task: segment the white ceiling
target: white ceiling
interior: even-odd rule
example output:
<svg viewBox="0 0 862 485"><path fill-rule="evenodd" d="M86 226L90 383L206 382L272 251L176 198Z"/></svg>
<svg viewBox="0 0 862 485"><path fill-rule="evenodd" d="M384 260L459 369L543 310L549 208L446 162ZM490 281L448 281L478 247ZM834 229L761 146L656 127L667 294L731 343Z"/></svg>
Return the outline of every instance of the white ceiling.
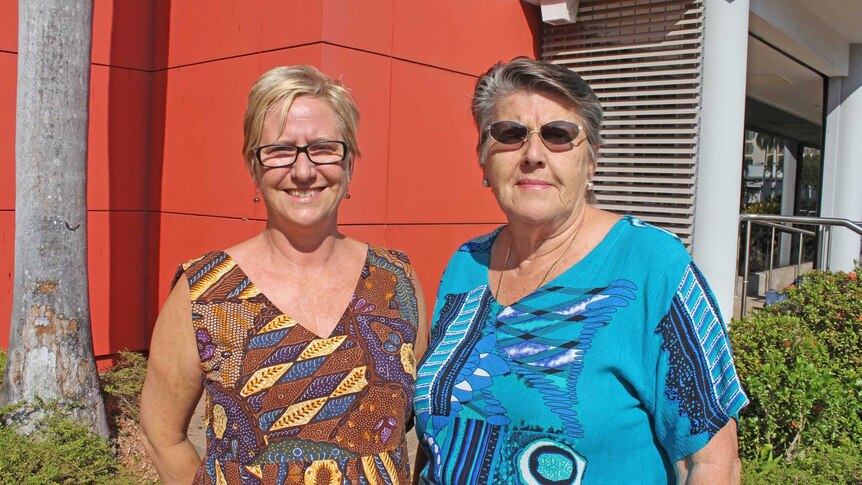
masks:
<svg viewBox="0 0 862 485"><path fill-rule="evenodd" d="M829 26L839 35L851 44L862 43L862 0L792 0L800 8Z"/></svg>
<svg viewBox="0 0 862 485"><path fill-rule="evenodd" d="M753 37L749 36L748 50L746 95L816 124L822 125L823 77ZM861 7L862 0L855 0Z"/></svg>
<svg viewBox="0 0 862 485"><path fill-rule="evenodd" d="M845 55L841 49L829 51L830 42L853 44L862 43L862 0L758 0L752 7L753 14L751 28L754 35L749 36L746 95L817 125L822 125L824 81L821 75L757 39L762 38L795 56L822 72L829 72L831 65L827 54ZM817 35L818 30L823 38L810 44L811 49L793 43L792 33L786 32L791 37L782 37L780 29L792 28L794 23L803 30L807 24L812 29L799 35ZM826 55L825 63L816 63L818 54L822 56ZM779 30L769 29L772 22Z"/></svg>

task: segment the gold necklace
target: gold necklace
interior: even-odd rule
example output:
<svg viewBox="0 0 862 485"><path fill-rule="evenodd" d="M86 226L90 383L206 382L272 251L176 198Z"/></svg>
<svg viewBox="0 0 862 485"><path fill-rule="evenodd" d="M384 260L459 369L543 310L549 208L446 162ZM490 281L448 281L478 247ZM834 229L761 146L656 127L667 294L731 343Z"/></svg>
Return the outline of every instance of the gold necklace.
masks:
<svg viewBox="0 0 862 485"><path fill-rule="evenodd" d="M546 282L549 276L558 264L567 254L571 248L584 223L582 222L575 231L563 253L552 264L539 283L530 293L534 292ZM503 268L499 274L497 288L494 294L495 301L497 299L502 287L503 275L508 264L510 257L512 245L511 239L507 249L506 257Z"/></svg>

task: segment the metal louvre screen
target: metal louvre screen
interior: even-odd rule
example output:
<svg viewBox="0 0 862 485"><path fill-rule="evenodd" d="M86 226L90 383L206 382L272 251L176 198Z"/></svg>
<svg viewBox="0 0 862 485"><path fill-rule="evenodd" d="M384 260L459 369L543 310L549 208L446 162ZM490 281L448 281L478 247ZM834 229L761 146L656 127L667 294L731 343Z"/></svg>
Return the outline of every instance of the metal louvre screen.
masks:
<svg viewBox="0 0 862 485"><path fill-rule="evenodd" d="M620 213L628 213L675 233L689 246L691 241L694 207L695 176L700 98L703 10L703 0L580 0L576 24L555 26L544 25L542 59L571 68L589 82L601 101L605 114L603 137L605 141L594 180L598 207Z"/></svg>

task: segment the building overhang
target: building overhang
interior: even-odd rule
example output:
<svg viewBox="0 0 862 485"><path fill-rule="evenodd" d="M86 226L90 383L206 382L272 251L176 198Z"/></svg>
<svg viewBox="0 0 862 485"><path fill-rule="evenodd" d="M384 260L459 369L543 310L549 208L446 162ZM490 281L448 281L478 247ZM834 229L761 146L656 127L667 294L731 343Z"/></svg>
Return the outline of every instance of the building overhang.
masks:
<svg viewBox="0 0 862 485"><path fill-rule="evenodd" d="M523 0L526 2L540 7L543 22L553 25L561 25L576 23L576 17L579 4L579 0Z"/></svg>
<svg viewBox="0 0 862 485"><path fill-rule="evenodd" d="M842 17L853 18L862 14L862 3L850 2L839 0L826 0L808 3L784 0L750 0L749 30L752 34L772 45L824 75L831 77L842 77L848 75L849 63L849 45L857 40L847 38L846 35L855 35L852 30L847 32L839 24L844 21Z"/></svg>

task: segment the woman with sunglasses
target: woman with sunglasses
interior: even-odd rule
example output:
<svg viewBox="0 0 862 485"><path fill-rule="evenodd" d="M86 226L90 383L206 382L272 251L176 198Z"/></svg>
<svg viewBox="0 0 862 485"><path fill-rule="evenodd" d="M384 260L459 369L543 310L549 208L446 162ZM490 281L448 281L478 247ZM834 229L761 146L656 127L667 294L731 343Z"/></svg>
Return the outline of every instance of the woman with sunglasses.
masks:
<svg viewBox="0 0 862 485"><path fill-rule="evenodd" d="M593 207L591 191L600 139L602 109L592 89L572 71L549 63L519 58L493 67L478 80L472 102L473 117L479 129L478 155L485 179L509 223L462 246L449 261L439 288L429 347L418 371L415 405L421 456L417 481L424 483L536 484L613 483L727 483L739 480L735 418L747 401L735 372L726 330L706 283L681 242L674 235L629 216L622 217Z"/></svg>
<svg viewBox="0 0 862 485"><path fill-rule="evenodd" d="M346 195L357 155L358 110L347 88L310 66L278 67L264 74L251 89L245 118L243 157L268 214L263 232L224 251L214 250L181 266L155 327L141 406L141 425L147 448L163 483L231 484L406 483L411 475L404 435L414 393L415 363L427 341L422 290L406 255L356 241L338 232L338 210ZM207 451L201 460L185 433L196 404L205 390Z"/></svg>

